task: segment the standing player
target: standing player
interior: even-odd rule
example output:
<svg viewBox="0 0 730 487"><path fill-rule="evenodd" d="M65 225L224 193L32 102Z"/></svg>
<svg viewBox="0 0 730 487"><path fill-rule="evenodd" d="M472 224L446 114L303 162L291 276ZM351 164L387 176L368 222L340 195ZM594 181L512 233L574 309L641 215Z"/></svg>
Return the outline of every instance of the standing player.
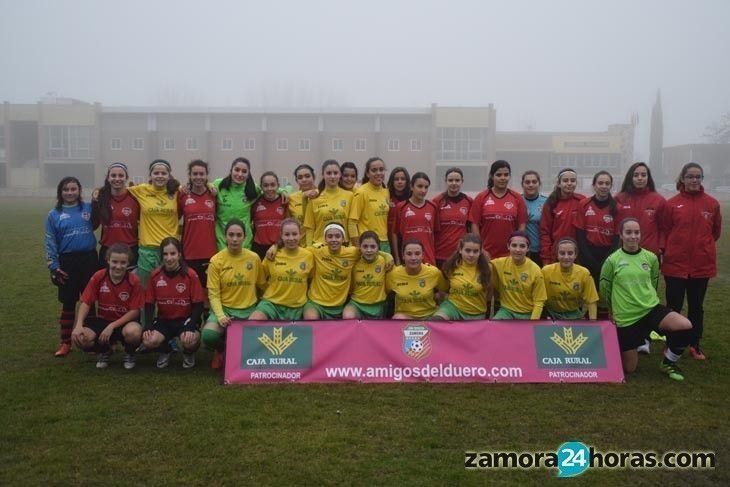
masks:
<svg viewBox="0 0 730 487"><path fill-rule="evenodd" d="M365 163L365 173L363 177L362 184L354 193L348 221L348 231L352 245L359 246L359 236L367 231L375 232L380 242L380 250L390 253L391 251L388 241L388 227L390 204L390 194L384 184L385 170L385 164L382 159L373 156Z"/></svg>
<svg viewBox="0 0 730 487"><path fill-rule="evenodd" d="M693 325L689 353L695 360L703 360L707 357L700 345L704 327L704 313L703 304L709 280L717 274L717 259L716 242L721 236L721 215L718 201L704 192L702 184L703 171L700 165L695 163L687 163L682 169L677 182L678 194L668 200L663 229L666 239L666 245L663 264L661 269L666 283L666 304L675 311L680 313L686 294L687 300L687 316Z"/></svg>
<svg viewBox="0 0 730 487"><path fill-rule="evenodd" d="M484 250L489 254L490 258L502 257L508 255L506 243L510 235L516 231L524 231L527 220L527 208L521 195L508 188L511 175L511 168L508 162L503 160L498 160L493 163L490 168L488 183L488 188L477 195L474 200L469 217L474 235L480 236Z"/></svg>
<svg viewBox="0 0 730 487"><path fill-rule="evenodd" d="M95 225L100 224L101 230L99 256L99 267L103 268L107 264L106 252L109 246L115 243L124 243L130 247L132 254L130 269L136 267L138 250L138 235L140 208L136 200L132 197L127 189L128 183L128 170L126 165L120 162L116 162L109 165L103 187L98 190L97 197L92 199L92 219Z"/></svg>
<svg viewBox="0 0 730 487"><path fill-rule="evenodd" d="M452 167L446 171L445 178L447 190L433 198L432 202L438 209L438 226L435 230L435 254L437 267L442 268L442 264L458 250L462 238L469 230L470 226L468 219L472 203L472 199L461 191L463 180L463 173L460 168Z"/></svg>
<svg viewBox="0 0 730 487"><path fill-rule="evenodd" d="M318 187L319 193L317 197L311 199L306 207L303 225L305 232L306 246L310 246L324 244L324 227L331 223L338 223L343 229L347 227L347 221L353 196L352 192L346 190L340 187L341 174L339 164L336 160L325 160L322 166L322 178ZM346 234L344 242L348 241Z"/></svg>
<svg viewBox="0 0 730 487"><path fill-rule="evenodd" d="M600 290L610 309L617 328L618 338L624 372L629 373L634 372L638 364L638 354L637 350L651 330L667 335L667 346L659 369L673 380L680 381L684 380L684 375L676 364L689 342L692 325L685 317L660 304L657 292L659 272L659 263L655 254L640 247L640 227L637 220L629 218L620 223L619 230L621 248L612 253L602 266Z"/></svg>
<svg viewBox="0 0 730 487"><path fill-rule="evenodd" d="M389 194L390 200L389 204L390 210L388 217L388 229L393 228L396 214L395 209L398 203L408 200L411 196L411 188L410 183L411 179L408 170L400 166L395 168L390 172L387 183L387 187ZM400 250L396 248L391 251L396 253Z"/></svg>
<svg viewBox="0 0 730 487"><path fill-rule="evenodd" d="M256 185L250 170L250 161L244 157L238 157L232 161L228 177L214 180L213 185L217 189L216 212L216 237L218 250L226 249L225 229L229 220L237 218L243 222L246 238L243 243L244 248L250 248L253 234L251 227L250 214L250 208L260 194L260 190Z"/></svg>
<svg viewBox="0 0 730 487"><path fill-rule="evenodd" d="M159 353L157 368L168 367L171 353L170 341L179 337L183 348L183 368L192 368L195 364L195 352L201 343L199 330L205 297L200 281L195 271L187 266L182 256L183 245L174 237L167 237L161 243L160 247L162 266L151 273L150 282L146 290L145 309L145 330L142 336L144 346L149 350L157 349ZM153 321L156 305L157 315Z"/></svg>
<svg viewBox="0 0 730 487"><path fill-rule="evenodd" d="M523 191L523 198L526 205L528 217L525 230L530 241L530 250L528 256L532 260L539 266L543 266L540 254L540 230L539 230L543 207L547 197L540 193L541 181L539 173L533 170L529 170L524 172L521 179L521 183Z"/></svg>
<svg viewBox="0 0 730 487"><path fill-rule="evenodd" d="M555 246L558 241L565 237L576 239L575 224L579 203L585 197L575 192L577 184L577 174L573 169L565 168L558 173L556 185L544 204L540 224L540 253L544 264L552 263L555 255Z"/></svg>
<svg viewBox="0 0 730 487"><path fill-rule="evenodd" d="M265 256L266 252L279 239L281 223L286 217L288 204L284 202L284 197L279 194L279 182L278 177L273 171L267 171L261 175L260 184L263 192L252 207L251 217L254 234L252 249L262 260Z"/></svg>
<svg viewBox="0 0 730 487"><path fill-rule="evenodd" d="M130 272L128 268L131 257L131 249L125 244L120 243L111 245L107 252L107 268L97 271L90 280L81 297L81 303L72 335L73 343L86 352L98 351L96 367L101 369L107 367L111 353L110 345L116 342L123 342L125 350L123 365L126 370L134 368L136 363L134 353L141 340L142 328L138 321L141 309L144 303L144 292L136 275ZM96 304L96 316L88 316Z"/></svg>
<svg viewBox="0 0 730 487"><path fill-rule="evenodd" d="M340 182L340 186L344 189L353 192L357 189L358 170L356 165L352 162L348 161L343 163L340 167L342 175Z"/></svg>
<svg viewBox="0 0 730 487"><path fill-rule="evenodd" d="M403 241L417 240L421 242L423 247L423 261L428 264L435 265L436 261L435 251L434 232L439 225L438 210L434 204L426 199L430 184L430 178L424 172L416 172L411 179L411 197L406 201L400 202L393 211L395 215L391 232L391 246L396 264L400 264L404 261L398 251Z"/></svg>
<svg viewBox="0 0 730 487"><path fill-rule="evenodd" d="M77 300L97 268L96 239L93 232L91 204L83 202L81 195L82 187L78 179L74 177L64 177L57 186L57 201L55 207L48 214L45 226L45 252L52 283L58 287L58 299L62 306L59 322L60 328L60 343L55 353L55 357L64 357L71 352L71 337Z"/></svg>
<svg viewBox="0 0 730 487"><path fill-rule="evenodd" d="M381 244L377 235L374 231L368 230L361 234L359 240L359 246L361 258L356 262L352 270L351 294L350 300L343 309L343 319L381 319L385 317L386 309L386 301L385 284L389 262L392 266L392 258L385 252L379 252Z"/></svg>
<svg viewBox="0 0 730 487"><path fill-rule="evenodd" d="M299 189L290 195L288 204L289 216L298 220L301 225L304 221L305 211L309 201L320 193L315 185L315 177L313 168L307 164L301 164L294 170L294 175Z"/></svg>
<svg viewBox="0 0 730 487"><path fill-rule="evenodd" d="M542 273L544 278L547 296L547 300L545 306L548 316L555 320L576 320L583 319L587 313L590 320L597 320L597 303L599 299L597 289L588 269L575 263L578 252L578 246L574 239L565 238L558 241L557 252L557 262L549 264L542 268Z"/></svg>

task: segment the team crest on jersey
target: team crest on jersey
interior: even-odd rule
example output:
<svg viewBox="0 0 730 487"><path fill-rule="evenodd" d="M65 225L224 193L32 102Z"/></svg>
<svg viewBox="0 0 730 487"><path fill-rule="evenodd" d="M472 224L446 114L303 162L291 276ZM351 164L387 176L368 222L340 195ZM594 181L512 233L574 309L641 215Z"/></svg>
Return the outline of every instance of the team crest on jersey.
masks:
<svg viewBox="0 0 730 487"><path fill-rule="evenodd" d="M128 207L123 207L121 211L123 215L127 217L131 215L132 213L132 209Z"/></svg>
<svg viewBox="0 0 730 487"><path fill-rule="evenodd" d="M168 200L172 200L174 198L174 194L170 195L172 194L168 194L167 197Z"/></svg>
<svg viewBox="0 0 730 487"><path fill-rule="evenodd" d="M375 274L376 273L380 273L382 269L380 265L376 265L374 269Z"/></svg>
<svg viewBox="0 0 730 487"><path fill-rule="evenodd" d="M655 210L652 208L648 208L644 210L645 214L649 217L651 217L655 214Z"/></svg>
<svg viewBox="0 0 730 487"><path fill-rule="evenodd" d="M613 222L613 217L610 215L604 215L603 217L603 221L606 223L610 223Z"/></svg>
<svg viewBox="0 0 730 487"><path fill-rule="evenodd" d="M340 200L340 206L344 208L345 206L346 208L346 200Z"/></svg>
<svg viewBox="0 0 730 487"><path fill-rule="evenodd" d="M425 279L419 279L418 283L419 287L424 288L425 286Z"/></svg>
<svg viewBox="0 0 730 487"><path fill-rule="evenodd" d="M125 292L121 292L118 296L121 301L126 302L129 298L129 293Z"/></svg>
<svg viewBox="0 0 730 487"><path fill-rule="evenodd" d="M425 219L430 222L432 218L432 214L430 212L426 212L424 215Z"/></svg>
<svg viewBox="0 0 730 487"><path fill-rule="evenodd" d="M106 283L105 283L100 286L99 291L101 293L110 293L111 291L109 287L108 287Z"/></svg>
<svg viewBox="0 0 730 487"><path fill-rule="evenodd" d="M186 289L186 285L183 283L179 283L176 285L176 289L178 293L182 294Z"/></svg>
<svg viewBox="0 0 730 487"><path fill-rule="evenodd" d="M214 206L214 201L212 200L207 200L206 199L205 204L208 208L213 208Z"/></svg>
<svg viewBox="0 0 730 487"><path fill-rule="evenodd" d="M514 204L512 202L508 201L504 203L504 207L509 210L511 210L514 206Z"/></svg>
<svg viewBox="0 0 730 487"><path fill-rule="evenodd" d="M585 216L595 216L595 213L593 209L589 207L586 211L585 214Z"/></svg>
<svg viewBox="0 0 730 487"><path fill-rule="evenodd" d="M284 213L284 209L283 207L279 207L276 209L276 213L280 215L283 215Z"/></svg>
<svg viewBox="0 0 730 487"><path fill-rule="evenodd" d="M466 215L467 213L467 208L465 207L461 207L459 210L459 211L462 215Z"/></svg>
<svg viewBox="0 0 730 487"><path fill-rule="evenodd" d="M195 199L189 196L185 201L185 205L192 205L196 203Z"/></svg>
<svg viewBox="0 0 730 487"><path fill-rule="evenodd" d="M523 272L519 274L521 275L519 276L521 281L526 282L528 278L529 277L527 273Z"/></svg>
<svg viewBox="0 0 730 487"><path fill-rule="evenodd" d="M410 217L415 216L415 212L414 212L409 208L407 208L405 215L405 217Z"/></svg>
<svg viewBox="0 0 730 487"><path fill-rule="evenodd" d="M645 262L641 264L641 268L646 271L648 271L650 267L648 263Z"/></svg>
<svg viewBox="0 0 730 487"><path fill-rule="evenodd" d="M707 220L709 220L712 216L712 212L704 211L702 211L702 216Z"/></svg>
<svg viewBox="0 0 730 487"><path fill-rule="evenodd" d="M299 267L303 272L306 268L306 263L304 262L301 262L299 265Z"/></svg>
<svg viewBox="0 0 730 487"><path fill-rule="evenodd" d="M163 279L165 278L160 277L160 278L156 283L156 287L165 287L167 286L167 282Z"/></svg>
<svg viewBox="0 0 730 487"><path fill-rule="evenodd" d="M91 219L91 215L90 212L84 211L81 215L82 219L89 221Z"/></svg>
<svg viewBox="0 0 730 487"><path fill-rule="evenodd" d="M577 282L573 282L572 287L574 291L578 291L580 288L580 284Z"/></svg>
<svg viewBox="0 0 730 487"><path fill-rule="evenodd" d="M349 265L349 261L344 259L341 262L342 267L348 267Z"/></svg>
<svg viewBox="0 0 730 487"><path fill-rule="evenodd" d="M403 351L407 356L416 360L420 360L430 355L432 348L430 337L430 331L427 326L418 324L408 324L403 330Z"/></svg>
<svg viewBox="0 0 730 487"><path fill-rule="evenodd" d="M252 262L247 262L246 265L246 269L250 271L253 267L253 266Z"/></svg>

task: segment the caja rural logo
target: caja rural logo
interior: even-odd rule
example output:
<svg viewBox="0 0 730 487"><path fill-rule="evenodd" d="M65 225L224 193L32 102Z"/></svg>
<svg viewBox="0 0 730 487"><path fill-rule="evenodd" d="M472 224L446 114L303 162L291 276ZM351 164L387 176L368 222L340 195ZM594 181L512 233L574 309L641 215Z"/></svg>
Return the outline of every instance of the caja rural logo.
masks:
<svg viewBox="0 0 730 487"><path fill-rule="evenodd" d="M430 355L432 350L431 333L427 326L420 324L409 324L402 330L403 336L403 352L408 356L418 361Z"/></svg>
<svg viewBox="0 0 730 487"><path fill-rule="evenodd" d="M541 326L535 325L533 329L534 333L537 363L539 368L585 368L590 369L606 367L606 361L602 335L600 327L594 326Z"/></svg>
<svg viewBox="0 0 730 487"><path fill-rule="evenodd" d="M312 330L310 326L303 325L275 326L245 326L243 332L241 363L241 368L246 369L305 369L311 367L312 359Z"/></svg>

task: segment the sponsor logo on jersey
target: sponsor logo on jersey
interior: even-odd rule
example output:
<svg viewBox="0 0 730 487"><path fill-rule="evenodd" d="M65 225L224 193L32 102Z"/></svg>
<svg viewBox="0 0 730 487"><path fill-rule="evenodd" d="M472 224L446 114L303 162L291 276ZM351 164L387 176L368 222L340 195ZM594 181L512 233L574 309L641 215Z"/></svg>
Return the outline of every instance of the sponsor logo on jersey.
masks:
<svg viewBox="0 0 730 487"><path fill-rule="evenodd" d="M108 287L106 283L104 283L100 286L99 291L101 293L110 293L111 291L109 287Z"/></svg>
<svg viewBox="0 0 730 487"><path fill-rule="evenodd" d="M167 282L165 281L163 277L159 277L161 278L156 282L156 287L165 287L167 286Z"/></svg>
<svg viewBox="0 0 730 487"><path fill-rule="evenodd" d="M264 211L266 210L266 206L260 203L256 208L256 212Z"/></svg>
<svg viewBox="0 0 730 487"><path fill-rule="evenodd" d="M591 208L590 207L586 210L585 215L586 216L594 216L596 215L595 211Z"/></svg>
<svg viewBox="0 0 730 487"><path fill-rule="evenodd" d="M185 201L185 203L183 203L187 206L188 205L192 205L196 203L195 199L191 197L188 197Z"/></svg>
<svg viewBox="0 0 730 487"><path fill-rule="evenodd" d="M491 198L489 198L485 201L484 205L487 206L496 204L494 202Z"/></svg>
<svg viewBox="0 0 730 487"><path fill-rule="evenodd" d="M407 208L405 213L405 217L410 217L415 216L415 212L414 212L409 208Z"/></svg>

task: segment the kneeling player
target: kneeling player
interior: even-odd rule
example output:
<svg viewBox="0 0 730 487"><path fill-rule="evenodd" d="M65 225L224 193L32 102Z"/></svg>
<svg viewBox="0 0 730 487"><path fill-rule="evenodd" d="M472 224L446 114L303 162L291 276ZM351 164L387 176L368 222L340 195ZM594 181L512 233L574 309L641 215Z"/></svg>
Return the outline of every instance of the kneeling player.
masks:
<svg viewBox="0 0 730 487"><path fill-rule="evenodd" d="M92 277L82 293L80 305L71 340L81 349L88 352L99 351L96 368L107 368L111 352L110 344L122 341L126 352L123 363L125 369L135 368L135 359L134 352L141 342L142 328L138 321L144 298L144 292L136 275L127 271L132 254L127 244L113 244L107 251L108 268L97 271ZM95 303L97 307L97 316L88 316Z"/></svg>
<svg viewBox="0 0 730 487"><path fill-rule="evenodd" d="M195 364L195 351L199 348L200 342L199 328L205 297L200 281L195 271L186 265L182 255L182 244L175 237L166 237L160 244L162 266L153 271L147 286L145 304L145 330L142 337L144 345L148 350L156 349L160 352L157 362L158 369L168 367L171 353L170 341L179 336L183 350L183 368L192 368ZM153 320L155 305L157 305L157 317Z"/></svg>

